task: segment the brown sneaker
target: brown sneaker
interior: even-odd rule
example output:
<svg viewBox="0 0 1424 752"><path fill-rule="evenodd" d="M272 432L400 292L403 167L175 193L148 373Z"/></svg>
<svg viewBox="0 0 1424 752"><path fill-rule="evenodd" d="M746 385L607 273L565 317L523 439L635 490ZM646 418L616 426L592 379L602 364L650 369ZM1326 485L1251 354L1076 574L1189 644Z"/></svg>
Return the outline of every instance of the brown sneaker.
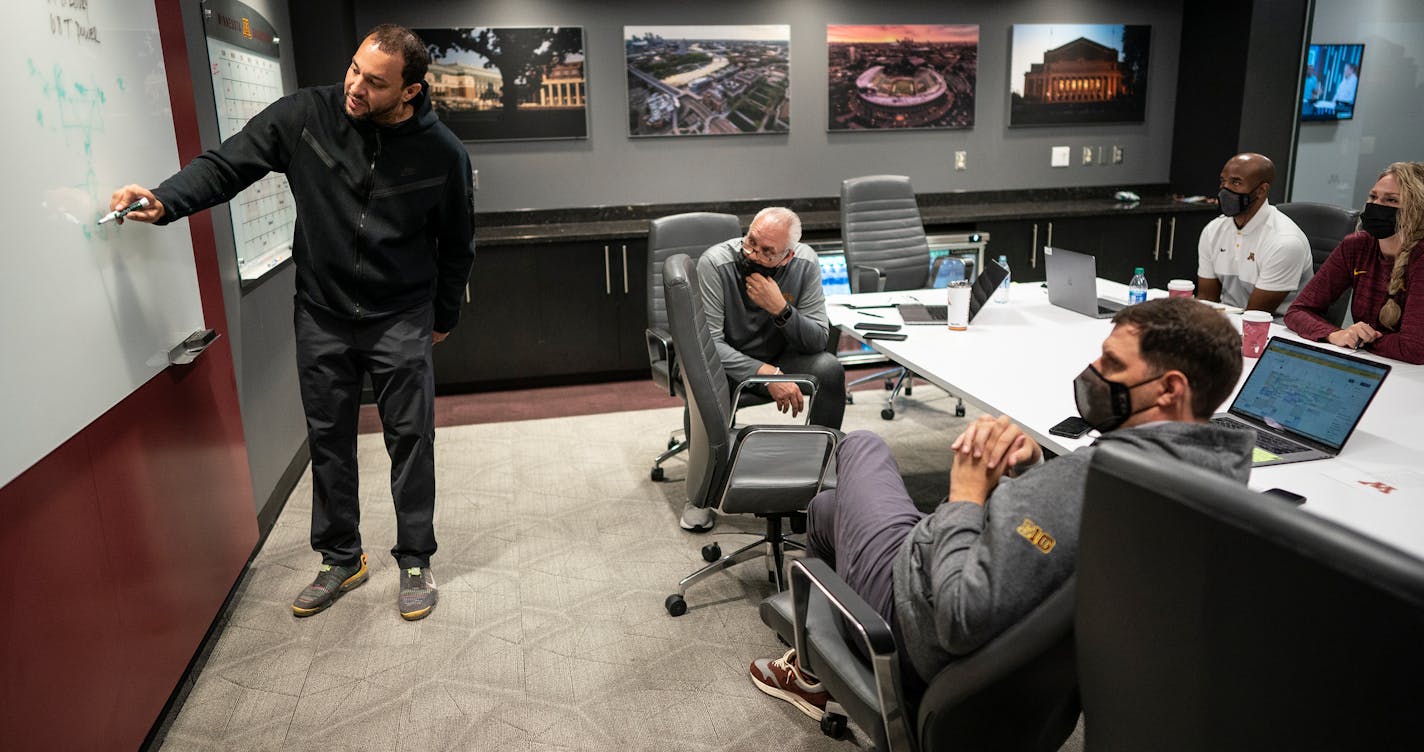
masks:
<svg viewBox="0 0 1424 752"><path fill-rule="evenodd" d="M806 681L796 664L796 651L792 648L779 659L762 658L751 662L750 675L755 686L766 694L786 701L814 720L820 721L824 715L826 705L830 697L819 682Z"/></svg>
<svg viewBox="0 0 1424 752"><path fill-rule="evenodd" d="M347 566L322 565L315 580L298 595L292 606L294 614L299 617L310 616L325 610L342 594L362 584L368 578L367 557L363 551L358 563Z"/></svg>

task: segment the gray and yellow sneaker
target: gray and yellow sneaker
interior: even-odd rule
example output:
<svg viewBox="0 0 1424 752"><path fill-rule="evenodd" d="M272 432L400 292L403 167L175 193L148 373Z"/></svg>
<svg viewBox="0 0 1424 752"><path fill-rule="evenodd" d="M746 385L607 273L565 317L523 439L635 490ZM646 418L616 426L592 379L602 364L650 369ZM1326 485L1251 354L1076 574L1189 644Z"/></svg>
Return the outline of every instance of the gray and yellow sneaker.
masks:
<svg viewBox="0 0 1424 752"><path fill-rule="evenodd" d="M398 606L401 616L406 620L417 620L426 617L438 602L438 593L430 567L413 567L402 570Z"/></svg>
<svg viewBox="0 0 1424 752"><path fill-rule="evenodd" d="M304 617L316 614L327 608L342 594L362 584L368 578L367 555L363 552L358 563L346 566L322 565L315 580L298 595L292 606L295 616Z"/></svg>

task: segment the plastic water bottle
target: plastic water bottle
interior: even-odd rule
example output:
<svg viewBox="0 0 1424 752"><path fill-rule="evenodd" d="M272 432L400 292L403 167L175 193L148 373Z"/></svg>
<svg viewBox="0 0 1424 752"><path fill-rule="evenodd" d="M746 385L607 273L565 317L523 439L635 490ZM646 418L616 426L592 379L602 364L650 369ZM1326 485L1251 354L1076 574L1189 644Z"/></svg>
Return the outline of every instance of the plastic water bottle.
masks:
<svg viewBox="0 0 1424 752"><path fill-rule="evenodd" d="M1134 274L1129 283L1128 300L1129 304L1137 304L1145 301L1147 297L1148 283L1145 277L1145 271L1143 267L1135 267Z"/></svg>
<svg viewBox="0 0 1424 752"><path fill-rule="evenodd" d="M1010 292L1011 274L1005 277L995 292L994 297L995 302L1000 303L1005 303L1009 302ZM997 262L1000 265L1008 272L1010 269L1006 255L1000 255Z"/></svg>

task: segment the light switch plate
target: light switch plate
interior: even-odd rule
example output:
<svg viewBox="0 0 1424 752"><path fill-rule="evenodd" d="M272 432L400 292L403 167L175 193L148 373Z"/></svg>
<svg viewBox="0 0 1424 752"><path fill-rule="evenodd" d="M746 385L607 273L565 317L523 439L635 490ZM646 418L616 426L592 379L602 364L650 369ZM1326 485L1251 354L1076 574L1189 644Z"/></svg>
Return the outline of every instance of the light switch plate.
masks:
<svg viewBox="0 0 1424 752"><path fill-rule="evenodd" d="M963 171L967 169L967 152L962 150L954 151L954 169L957 171Z"/></svg>
<svg viewBox="0 0 1424 752"><path fill-rule="evenodd" d="M1094 156L1093 147L1089 146L1082 146L1082 165L1090 165L1094 163Z"/></svg>
<svg viewBox="0 0 1424 752"><path fill-rule="evenodd" d="M1068 167L1071 161L1070 146L1055 146L1051 148L1051 167Z"/></svg>

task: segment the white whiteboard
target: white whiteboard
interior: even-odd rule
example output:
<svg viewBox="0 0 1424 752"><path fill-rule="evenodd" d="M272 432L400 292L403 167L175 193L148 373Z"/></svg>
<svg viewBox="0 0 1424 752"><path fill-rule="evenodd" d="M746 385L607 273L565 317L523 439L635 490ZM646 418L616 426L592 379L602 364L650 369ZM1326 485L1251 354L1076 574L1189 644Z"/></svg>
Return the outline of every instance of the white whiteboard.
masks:
<svg viewBox="0 0 1424 752"><path fill-rule="evenodd" d="M168 350L204 324L187 221L159 228L138 223L96 225L114 189L129 182L153 187L180 167L154 5L144 0L26 0L6 3L7 42L0 46L0 93L8 112L0 128L0 161L7 175L0 183L0 258L0 410L6 430L0 431L0 485L6 484L166 367Z"/></svg>

